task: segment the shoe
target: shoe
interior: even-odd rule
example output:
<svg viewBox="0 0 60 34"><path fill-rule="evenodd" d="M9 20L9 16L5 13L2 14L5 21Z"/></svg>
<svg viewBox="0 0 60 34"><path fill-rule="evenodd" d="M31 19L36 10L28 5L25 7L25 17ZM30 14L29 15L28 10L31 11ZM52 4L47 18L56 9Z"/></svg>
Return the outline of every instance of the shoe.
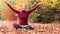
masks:
<svg viewBox="0 0 60 34"><path fill-rule="evenodd" d="M22 30L28 30L28 28L24 27L22 27Z"/></svg>
<svg viewBox="0 0 60 34"><path fill-rule="evenodd" d="M32 26L28 26L30 25L26 26L26 29L33 30L34 30L34 27Z"/></svg>

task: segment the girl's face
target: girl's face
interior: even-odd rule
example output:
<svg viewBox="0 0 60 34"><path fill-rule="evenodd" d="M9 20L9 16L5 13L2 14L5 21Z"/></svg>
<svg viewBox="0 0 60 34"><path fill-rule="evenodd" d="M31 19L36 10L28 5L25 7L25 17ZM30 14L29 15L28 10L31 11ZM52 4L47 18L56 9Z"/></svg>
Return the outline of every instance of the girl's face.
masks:
<svg viewBox="0 0 60 34"><path fill-rule="evenodd" d="M25 10L26 9L26 5L23 4L22 6L22 10Z"/></svg>

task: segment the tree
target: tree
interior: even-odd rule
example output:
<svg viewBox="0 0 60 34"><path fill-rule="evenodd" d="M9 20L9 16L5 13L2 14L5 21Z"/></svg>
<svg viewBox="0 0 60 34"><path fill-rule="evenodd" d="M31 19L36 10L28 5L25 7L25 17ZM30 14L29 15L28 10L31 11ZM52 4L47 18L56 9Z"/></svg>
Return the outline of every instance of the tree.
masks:
<svg viewBox="0 0 60 34"><path fill-rule="evenodd" d="M1 14L3 19L8 20L10 21L15 20L14 13L15 15L15 13L11 11L5 3L1 0L0 1L0 6ZM10 2L10 0L9 0L9 4ZM11 17L9 17L10 14ZM7 1L8 3L8 0ZM9 16L6 16L7 15ZM13 15L13 16L12 17L12 15Z"/></svg>

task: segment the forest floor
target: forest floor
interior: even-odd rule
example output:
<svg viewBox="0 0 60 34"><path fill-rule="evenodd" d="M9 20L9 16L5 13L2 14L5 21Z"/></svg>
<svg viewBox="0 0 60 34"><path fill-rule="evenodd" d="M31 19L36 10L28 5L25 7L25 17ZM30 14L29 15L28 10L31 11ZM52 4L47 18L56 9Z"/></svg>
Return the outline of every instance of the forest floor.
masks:
<svg viewBox="0 0 60 34"><path fill-rule="evenodd" d="M50 23L52 24L47 24L35 23L30 23L29 21L29 25L32 25L36 28L33 30L24 30L18 29L16 30L12 25L14 22L15 24L15 21L11 22L13 21L0 21L0 34L60 34L60 24Z"/></svg>

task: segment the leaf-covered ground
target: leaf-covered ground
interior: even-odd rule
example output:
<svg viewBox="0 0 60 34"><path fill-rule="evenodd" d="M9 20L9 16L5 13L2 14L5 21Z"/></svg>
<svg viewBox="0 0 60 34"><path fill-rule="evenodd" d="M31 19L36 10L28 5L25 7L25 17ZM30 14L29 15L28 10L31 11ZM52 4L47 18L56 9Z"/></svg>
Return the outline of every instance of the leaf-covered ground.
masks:
<svg viewBox="0 0 60 34"><path fill-rule="evenodd" d="M6 21L0 21L0 34L60 34L60 24L46 24L34 23L29 23L29 25L32 25L36 28L33 30L23 30L19 29L17 30L11 25L16 22Z"/></svg>

